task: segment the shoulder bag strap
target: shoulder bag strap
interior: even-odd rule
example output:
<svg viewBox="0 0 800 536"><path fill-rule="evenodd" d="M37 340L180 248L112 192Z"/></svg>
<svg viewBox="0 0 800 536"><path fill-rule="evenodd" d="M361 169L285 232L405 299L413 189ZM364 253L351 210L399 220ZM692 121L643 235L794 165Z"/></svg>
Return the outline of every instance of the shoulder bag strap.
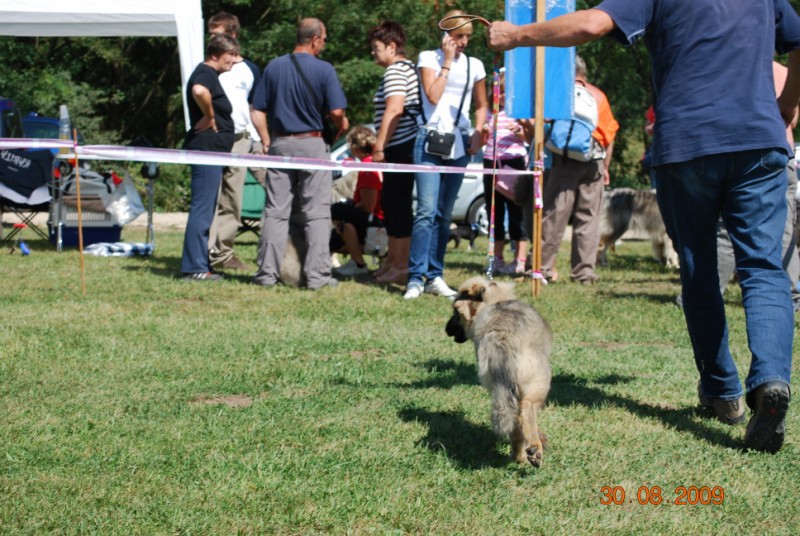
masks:
<svg viewBox="0 0 800 536"><path fill-rule="evenodd" d="M470 88L470 64L469 57L465 55L465 58L467 62L467 78L464 90L461 99L458 110L456 114L455 121L455 127L457 130L460 120L460 116L465 100L466 95Z"/></svg>
<svg viewBox="0 0 800 536"><path fill-rule="evenodd" d="M323 123L325 119L325 115L320 103L319 97L308 80L300 66L296 57L293 53L289 55L294 66L302 80L305 84L309 92L313 98L317 108L320 112Z"/></svg>

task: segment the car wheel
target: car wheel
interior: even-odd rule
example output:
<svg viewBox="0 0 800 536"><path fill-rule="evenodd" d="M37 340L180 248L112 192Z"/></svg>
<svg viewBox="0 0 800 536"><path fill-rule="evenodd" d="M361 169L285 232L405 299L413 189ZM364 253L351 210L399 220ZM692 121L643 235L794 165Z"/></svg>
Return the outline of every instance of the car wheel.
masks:
<svg viewBox="0 0 800 536"><path fill-rule="evenodd" d="M488 235L489 227L489 218L486 209L485 201L482 196L473 201L467 212L467 223L477 225L480 234L484 236Z"/></svg>

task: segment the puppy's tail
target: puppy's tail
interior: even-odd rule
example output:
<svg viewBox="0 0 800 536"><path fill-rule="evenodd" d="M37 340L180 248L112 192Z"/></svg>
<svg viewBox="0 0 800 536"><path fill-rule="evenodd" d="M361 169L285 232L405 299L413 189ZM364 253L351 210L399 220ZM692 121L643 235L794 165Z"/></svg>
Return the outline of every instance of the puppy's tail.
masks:
<svg viewBox="0 0 800 536"><path fill-rule="evenodd" d="M492 388L492 398L493 402L492 417L493 427L496 434L502 437L508 437L514 429L517 422L520 410L519 401L519 395L516 383L508 377L495 378L495 382Z"/></svg>

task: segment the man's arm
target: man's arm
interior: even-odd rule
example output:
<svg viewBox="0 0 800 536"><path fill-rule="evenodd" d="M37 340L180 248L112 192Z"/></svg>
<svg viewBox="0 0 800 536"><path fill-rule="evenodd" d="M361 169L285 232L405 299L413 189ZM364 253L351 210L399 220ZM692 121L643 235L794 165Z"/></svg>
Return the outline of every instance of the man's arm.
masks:
<svg viewBox="0 0 800 536"><path fill-rule="evenodd" d="M265 112L251 107L251 111L250 113L252 122L258 133L262 141L263 150L264 154L268 154L269 149L271 142L267 124L267 117Z"/></svg>
<svg viewBox="0 0 800 536"><path fill-rule="evenodd" d="M349 130L349 121L345 114L345 109L339 108L330 111L330 118L332 122L333 122L337 129L337 133L336 138L338 138Z"/></svg>
<svg viewBox="0 0 800 536"><path fill-rule="evenodd" d="M488 36L489 47L496 51L504 51L520 47L546 46L567 47L581 45L599 38L611 32L615 27L613 20L607 13L597 9L588 9L566 14L542 23L535 23L519 26L503 21L492 23L489 29Z"/></svg>
<svg viewBox="0 0 800 536"><path fill-rule="evenodd" d="M786 82L780 95L777 100L781 114L787 126L791 125L793 121L796 121L795 117L798 105L800 102L800 49L790 51L788 58L788 70Z"/></svg>

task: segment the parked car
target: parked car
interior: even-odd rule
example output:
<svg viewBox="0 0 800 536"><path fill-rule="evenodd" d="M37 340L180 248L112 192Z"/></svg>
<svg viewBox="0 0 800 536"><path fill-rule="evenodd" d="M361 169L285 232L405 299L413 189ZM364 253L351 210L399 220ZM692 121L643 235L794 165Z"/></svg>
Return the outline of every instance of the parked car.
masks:
<svg viewBox="0 0 800 536"><path fill-rule="evenodd" d="M22 117L22 123L24 128L25 136L29 138L50 139L59 139L59 119L54 117L46 117L41 115L36 112L31 112ZM84 142L81 133L78 131L78 143L82 145Z"/></svg>
<svg viewBox="0 0 800 536"><path fill-rule="evenodd" d="M0 98L0 137L5 138L24 138L24 129L19 112L13 100L9 99Z"/></svg>
<svg viewBox="0 0 800 536"><path fill-rule="evenodd" d="M452 214L452 222L458 224L476 225L482 235L488 235L489 219L485 206L483 195L483 175L477 171L483 168L483 153L481 150L478 154L471 156L468 167L477 170L473 173L466 173L459 191ZM331 149L331 159L336 162L340 162L354 159L343 136ZM342 176L341 172L334 172L334 181ZM366 127L375 128L370 123Z"/></svg>

